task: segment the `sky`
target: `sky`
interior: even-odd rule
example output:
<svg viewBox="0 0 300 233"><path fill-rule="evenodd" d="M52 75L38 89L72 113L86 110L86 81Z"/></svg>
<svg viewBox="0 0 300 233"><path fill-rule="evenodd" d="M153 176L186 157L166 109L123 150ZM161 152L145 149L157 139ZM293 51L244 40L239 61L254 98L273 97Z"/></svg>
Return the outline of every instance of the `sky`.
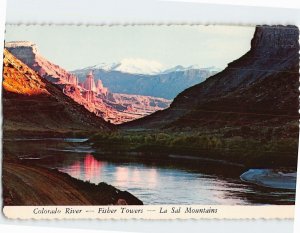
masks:
<svg viewBox="0 0 300 233"><path fill-rule="evenodd" d="M169 25L109 26L91 26L33 25L28 26L24 25L6 25L5 41L30 41L36 44L40 53L46 58L52 62L70 71L81 68L92 66L101 63L116 63L123 60L151 62L166 69L179 65L185 66L196 65L203 67L207 67L214 66L220 68L225 68L228 63L238 58L247 52L250 48L250 43L254 33L254 27L240 26L214 26L192 25Z"/></svg>

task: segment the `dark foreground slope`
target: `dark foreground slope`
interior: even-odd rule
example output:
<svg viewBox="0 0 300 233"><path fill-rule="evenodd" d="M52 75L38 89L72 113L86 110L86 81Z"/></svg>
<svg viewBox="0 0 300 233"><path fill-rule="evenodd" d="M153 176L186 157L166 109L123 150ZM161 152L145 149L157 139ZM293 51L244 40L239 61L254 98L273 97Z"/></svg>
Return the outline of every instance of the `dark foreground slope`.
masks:
<svg viewBox="0 0 300 233"><path fill-rule="evenodd" d="M4 205L113 205L120 204L139 205L143 204L141 201L126 191L121 191L105 183L101 183L97 185L75 179L66 174L44 168L21 163L10 162L6 161L3 170L3 197Z"/></svg>
<svg viewBox="0 0 300 233"><path fill-rule="evenodd" d="M124 129L160 129L165 128L177 129L207 127L246 126L256 124L264 125L266 124L281 125L287 123L295 123L297 126L298 118L298 107L299 53L299 46L298 42L299 32L297 27L293 26L257 26L254 36L251 42L251 49L245 55L229 64L225 70L209 78L204 82L188 89L179 94L169 108L146 117L123 125Z"/></svg>
<svg viewBox="0 0 300 233"><path fill-rule="evenodd" d="M3 122L4 136L11 134L23 135L31 132L43 134L44 133L74 133L84 131L93 131L95 132L112 130L112 125L106 122L75 102L70 98L63 94L62 90L48 81L40 77L38 74L23 63L5 49L4 54L3 87Z"/></svg>

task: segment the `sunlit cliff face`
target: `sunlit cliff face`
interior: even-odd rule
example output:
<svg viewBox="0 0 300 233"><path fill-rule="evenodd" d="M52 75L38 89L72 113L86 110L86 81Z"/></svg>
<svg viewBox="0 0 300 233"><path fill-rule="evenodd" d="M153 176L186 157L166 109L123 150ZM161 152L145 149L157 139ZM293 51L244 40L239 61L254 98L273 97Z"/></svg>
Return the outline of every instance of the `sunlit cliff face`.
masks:
<svg viewBox="0 0 300 233"><path fill-rule="evenodd" d="M6 91L26 95L33 95L48 94L44 84L49 82L56 85L62 90L64 94L73 99L74 101L83 106L89 111L108 122L115 124L119 124L137 119L150 114L156 111L169 107L171 101L165 99L148 96L128 95L113 93L109 92L108 88L103 86L102 80L95 80L92 71L87 75L86 80L82 83L78 83L77 77L59 66L49 61L42 56L34 43L22 41L10 42L5 43L6 49L5 55L6 59L4 63L4 81L3 86Z"/></svg>
<svg viewBox="0 0 300 233"><path fill-rule="evenodd" d="M30 96L35 95L50 95L46 88L46 85L37 74L28 67L23 64L5 49L4 51L3 70L3 88L8 92Z"/></svg>

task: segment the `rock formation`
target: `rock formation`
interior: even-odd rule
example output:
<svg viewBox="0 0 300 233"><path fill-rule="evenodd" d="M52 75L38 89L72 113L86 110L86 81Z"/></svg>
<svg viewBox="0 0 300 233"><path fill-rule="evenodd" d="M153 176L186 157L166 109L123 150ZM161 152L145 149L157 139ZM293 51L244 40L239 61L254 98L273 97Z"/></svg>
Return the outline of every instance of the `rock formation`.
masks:
<svg viewBox="0 0 300 233"><path fill-rule="evenodd" d="M108 88L104 87L102 81L99 79L98 81L97 79L96 88L97 93L101 94L105 96L107 96L109 91L108 92Z"/></svg>
<svg viewBox="0 0 300 233"><path fill-rule="evenodd" d="M168 99L174 99L179 93L192 86L203 82L207 78L219 72L220 70L213 67L203 68L193 66L185 68L180 66L175 67L157 74L145 74L125 73L114 68L107 69L105 65L99 67L95 66L89 67L83 69L72 71L79 79L82 83L85 79L86 73L93 69L95 80L101 80L104 86L108 87L111 92L135 95L153 96Z"/></svg>
<svg viewBox="0 0 300 233"><path fill-rule="evenodd" d="M94 131L109 130L114 127L90 112L67 96L56 86L43 78L29 67L25 64L13 56L10 52L5 49L4 54L3 85L3 122L4 134L13 132L17 133L26 131L29 132L33 131L43 133L73 132L80 131Z"/></svg>
<svg viewBox="0 0 300 233"><path fill-rule="evenodd" d="M88 91L90 91L97 92L95 82L94 77L92 73L92 71L91 71L87 74L86 79L83 84L82 86Z"/></svg>
<svg viewBox="0 0 300 233"><path fill-rule="evenodd" d="M84 80L79 84L77 77L57 65L53 64L38 53L37 46L31 42L21 41L16 42L9 42L5 43L5 47L15 56L26 64L44 78L61 88L64 94L72 98L73 100L82 105L91 112L101 117L110 122L118 124L145 116L158 110L161 110L168 107L171 102L172 101L160 98L155 101L162 103L156 106L148 104L150 101L144 101L145 98L152 98L152 102L156 98L152 97L131 96L135 102L129 103L128 99L128 95L117 94L115 99L114 97L115 93L110 93L108 88L104 87L101 80L98 79L96 83L93 74L90 70L86 71ZM139 100L144 100L142 102L138 102Z"/></svg>
<svg viewBox="0 0 300 233"><path fill-rule="evenodd" d="M68 72L64 69L50 62L38 53L37 46L33 43L26 41L16 41L14 42L6 42L5 47L16 57L29 66L29 67L38 72L39 75L45 78L49 81L56 84L71 84L76 85L78 84L78 80L76 76Z"/></svg>

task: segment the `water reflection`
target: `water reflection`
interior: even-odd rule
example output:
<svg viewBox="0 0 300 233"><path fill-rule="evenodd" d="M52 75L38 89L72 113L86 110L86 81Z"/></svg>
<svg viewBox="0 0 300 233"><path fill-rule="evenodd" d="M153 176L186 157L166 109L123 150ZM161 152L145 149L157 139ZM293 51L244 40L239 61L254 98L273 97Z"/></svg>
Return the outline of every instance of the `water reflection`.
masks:
<svg viewBox="0 0 300 233"><path fill-rule="evenodd" d="M179 161L175 162L173 158L165 161L133 162L121 158L118 159L113 156L110 160L111 155L103 155L88 153L83 153L82 148L86 149L91 149L88 144L84 144L84 142L60 141L51 140L47 141L32 140L24 142L18 141L18 143L8 141L4 145L4 150L14 154L24 162L28 161L32 162L32 158L37 158L33 161L37 165L45 166L51 168L55 168L78 179L95 183L105 182L114 186L122 190L126 190L138 197L146 204L207 204L211 205L216 204L226 205L247 204L294 204L295 191L276 190L260 187L242 182L239 177L242 171L238 168L233 168L222 165L211 164L201 161ZM49 150L49 148L56 148L56 150ZM147 161L151 158L147 157Z"/></svg>
<svg viewBox="0 0 300 233"><path fill-rule="evenodd" d="M188 204L195 203L200 204L204 203L217 204L245 204L245 200L235 197L226 197L228 183L211 177L200 174L182 171L182 170L151 167L140 164L118 164L100 161L91 154L87 154L77 158L72 155L73 161L67 160L63 163L57 165L60 171L67 173L76 178L94 183L105 182L123 190L127 190L137 196L147 204L157 204L161 203Z"/></svg>
<svg viewBox="0 0 300 233"><path fill-rule="evenodd" d="M96 160L91 154L87 154L84 160L84 162L85 180L89 180L90 181L96 179L94 178L100 179L100 175L101 171L102 163Z"/></svg>
<svg viewBox="0 0 300 233"><path fill-rule="evenodd" d="M107 174L111 175L110 179L112 179L114 184L119 187L125 187L129 185L133 186L138 187L143 183L144 186L148 188L156 188L158 180L157 177L157 170L154 168L143 169L139 169L135 167L131 168L123 165L116 166L99 161L91 154L86 154L84 157L71 163L67 160L66 163L59 166L59 170L62 172L67 173L73 177L86 181L89 181L93 183L98 183L103 181L107 178Z"/></svg>
<svg viewBox="0 0 300 233"><path fill-rule="evenodd" d="M75 163L71 165L69 171L70 171L70 175L73 177L78 178L76 179L80 179L81 171L81 165L79 161L75 161L77 162L73 162Z"/></svg>
<svg viewBox="0 0 300 233"><path fill-rule="evenodd" d="M138 169L134 168L132 172L132 180L136 183L142 182L141 181L140 173Z"/></svg>
<svg viewBox="0 0 300 233"><path fill-rule="evenodd" d="M115 182L120 186L124 186L128 185L129 179L129 172L128 168L124 167L117 167L115 173Z"/></svg>
<svg viewBox="0 0 300 233"><path fill-rule="evenodd" d="M157 170L153 168L150 168L149 171L148 180L147 178L148 183L148 187L151 188L155 188L157 185Z"/></svg>
<svg viewBox="0 0 300 233"><path fill-rule="evenodd" d="M101 162L95 159L93 155L89 154L86 154L82 159L74 161L69 165L68 165L68 161L66 161L67 163L63 166L58 169L62 172L67 173L73 177L83 180L92 182L93 183L100 183L97 181L101 180L101 169L105 162Z"/></svg>

